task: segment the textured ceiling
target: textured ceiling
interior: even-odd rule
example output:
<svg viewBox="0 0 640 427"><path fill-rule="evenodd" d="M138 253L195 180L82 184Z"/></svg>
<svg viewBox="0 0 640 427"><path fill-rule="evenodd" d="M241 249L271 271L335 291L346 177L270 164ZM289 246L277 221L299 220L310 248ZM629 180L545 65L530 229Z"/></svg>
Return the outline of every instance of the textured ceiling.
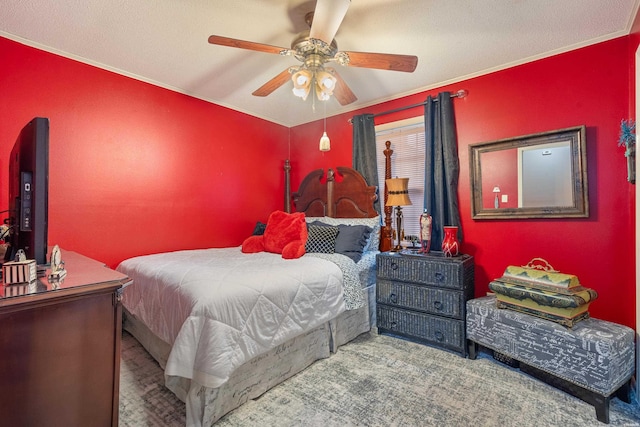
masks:
<svg viewBox="0 0 640 427"><path fill-rule="evenodd" d="M640 0L353 0L336 36L339 50L417 55L419 60L416 72L409 73L336 66L340 74L359 99L354 103L343 107L334 99L314 107L310 96L306 102L293 96L289 82L267 97L255 97L250 94L287 67L300 64L295 58L208 44L207 37L213 34L288 48L296 34L305 29L304 14L315 9L315 1L283 0L0 0L0 35L42 49L288 126L314 121L326 114L330 116L486 73L628 34Z"/></svg>

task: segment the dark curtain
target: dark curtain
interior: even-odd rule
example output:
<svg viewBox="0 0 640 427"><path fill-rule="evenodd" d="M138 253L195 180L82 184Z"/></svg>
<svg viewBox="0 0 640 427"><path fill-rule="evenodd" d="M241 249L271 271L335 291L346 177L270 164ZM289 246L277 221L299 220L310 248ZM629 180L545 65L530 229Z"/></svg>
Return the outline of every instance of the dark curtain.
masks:
<svg viewBox="0 0 640 427"><path fill-rule="evenodd" d="M443 237L443 226L458 226L458 238L461 242L463 235L460 222L458 199L459 164L453 102L449 92L441 92L435 100L430 96L426 99L424 112L425 132L425 164L424 209L433 217L431 248L440 250Z"/></svg>
<svg viewBox="0 0 640 427"><path fill-rule="evenodd" d="M378 178L377 165L376 142L374 119L373 114L365 114L354 116L352 120L353 134L353 169L361 173L365 179L368 185L378 187ZM380 189L378 188L377 191L378 198L374 204L374 208L381 214L380 203Z"/></svg>

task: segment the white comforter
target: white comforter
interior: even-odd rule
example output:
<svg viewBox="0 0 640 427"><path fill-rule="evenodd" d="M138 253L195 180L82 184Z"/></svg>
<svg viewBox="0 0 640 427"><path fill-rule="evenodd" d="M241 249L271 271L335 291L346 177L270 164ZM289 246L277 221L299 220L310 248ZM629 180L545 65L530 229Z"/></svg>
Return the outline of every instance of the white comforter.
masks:
<svg viewBox="0 0 640 427"><path fill-rule="evenodd" d="M134 282L124 290L123 304L130 312L145 323L153 333L172 346L164 373L191 379L205 386L215 388L226 382L233 371L248 360L274 347L335 317L345 310L342 286L342 273L339 267L330 261L310 256L285 261L280 255L268 253L242 254L239 247L182 251L137 257L122 262L117 269L130 277Z"/></svg>

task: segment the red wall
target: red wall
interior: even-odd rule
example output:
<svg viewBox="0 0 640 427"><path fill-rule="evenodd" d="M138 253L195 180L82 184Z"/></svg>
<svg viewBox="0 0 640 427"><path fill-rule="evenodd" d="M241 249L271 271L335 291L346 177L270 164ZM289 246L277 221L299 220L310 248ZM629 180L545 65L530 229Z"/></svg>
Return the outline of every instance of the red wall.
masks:
<svg viewBox="0 0 640 427"><path fill-rule="evenodd" d="M633 35L327 119L332 148L327 154L317 151L323 125L320 121L288 129L281 126L0 38L0 174L0 209L6 209L7 156L22 126L37 115L51 118L50 165L50 243L99 259L111 266L132 255L184 248L238 245L251 232L256 220L265 220L269 212L282 207L282 167L291 137L292 186L295 190L303 175L312 169L351 164L352 130L347 121L354 113L376 113L424 101L428 94L466 89L468 97L454 100L461 167L459 193L464 236L463 251L476 257L476 296L484 295L489 281L501 275L507 265L523 265L536 256L546 258L557 270L578 275L584 285L596 289L600 296L591 309L591 315L634 327L635 323L634 217L635 189L626 182L626 160L617 144L620 121L631 116L633 102L633 57L639 41ZM589 219L509 220L471 220L468 144L576 126L587 125L590 213ZM417 109L378 117L378 124L422 114Z"/></svg>
<svg viewBox="0 0 640 427"><path fill-rule="evenodd" d="M577 50L382 104L355 112L329 118L327 122L328 133L332 140L332 151L320 154L316 146L322 127L321 123L306 124L292 129L292 154L294 170L300 172L342 164L351 165L352 128L347 121L353 114L382 112L403 106L423 102L427 96L443 91L468 90L468 97L454 100L461 170L460 175L459 198L464 234L463 251L474 256L476 265L476 296L487 293L489 281L500 276L508 265L522 265L536 257L544 258L560 271L577 275L584 286L591 287L599 293L599 298L591 305L590 315L635 327L635 230L634 226L635 188L626 181L626 161L622 148L617 146L620 120L630 118L634 86L630 70L637 43L629 36ZM590 218L582 219L471 220L468 148L470 144L583 125L587 126L587 152ZM417 109L376 117L376 125L422 114L422 109ZM296 188L298 176L294 172L292 186Z"/></svg>
<svg viewBox="0 0 640 427"><path fill-rule="evenodd" d="M7 209L8 156L21 128L35 116L49 117L50 121L50 154L49 243L96 258L113 267L129 256L176 249L239 245L252 231L256 220L266 220L268 213L283 206L283 162L288 152L288 131L285 127L135 80L0 38L0 208Z"/></svg>

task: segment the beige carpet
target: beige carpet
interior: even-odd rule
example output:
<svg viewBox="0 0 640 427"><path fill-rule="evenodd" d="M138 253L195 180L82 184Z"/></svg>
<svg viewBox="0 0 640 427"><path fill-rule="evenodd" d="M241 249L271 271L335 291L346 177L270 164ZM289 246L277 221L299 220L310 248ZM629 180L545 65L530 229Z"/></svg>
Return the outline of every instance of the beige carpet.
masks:
<svg viewBox="0 0 640 427"><path fill-rule="evenodd" d="M303 372L232 412L219 421L216 426L500 426L560 426L564 427L605 426L596 420L594 408L584 402L504 365L487 356L474 360L464 359L454 354L390 337L367 334L344 346L332 357L317 362ZM185 422L185 406L164 387L162 371L132 336L124 332L122 344L120 426L182 426ZM611 426L640 426L640 407L626 404L615 398L611 402L610 414Z"/></svg>

